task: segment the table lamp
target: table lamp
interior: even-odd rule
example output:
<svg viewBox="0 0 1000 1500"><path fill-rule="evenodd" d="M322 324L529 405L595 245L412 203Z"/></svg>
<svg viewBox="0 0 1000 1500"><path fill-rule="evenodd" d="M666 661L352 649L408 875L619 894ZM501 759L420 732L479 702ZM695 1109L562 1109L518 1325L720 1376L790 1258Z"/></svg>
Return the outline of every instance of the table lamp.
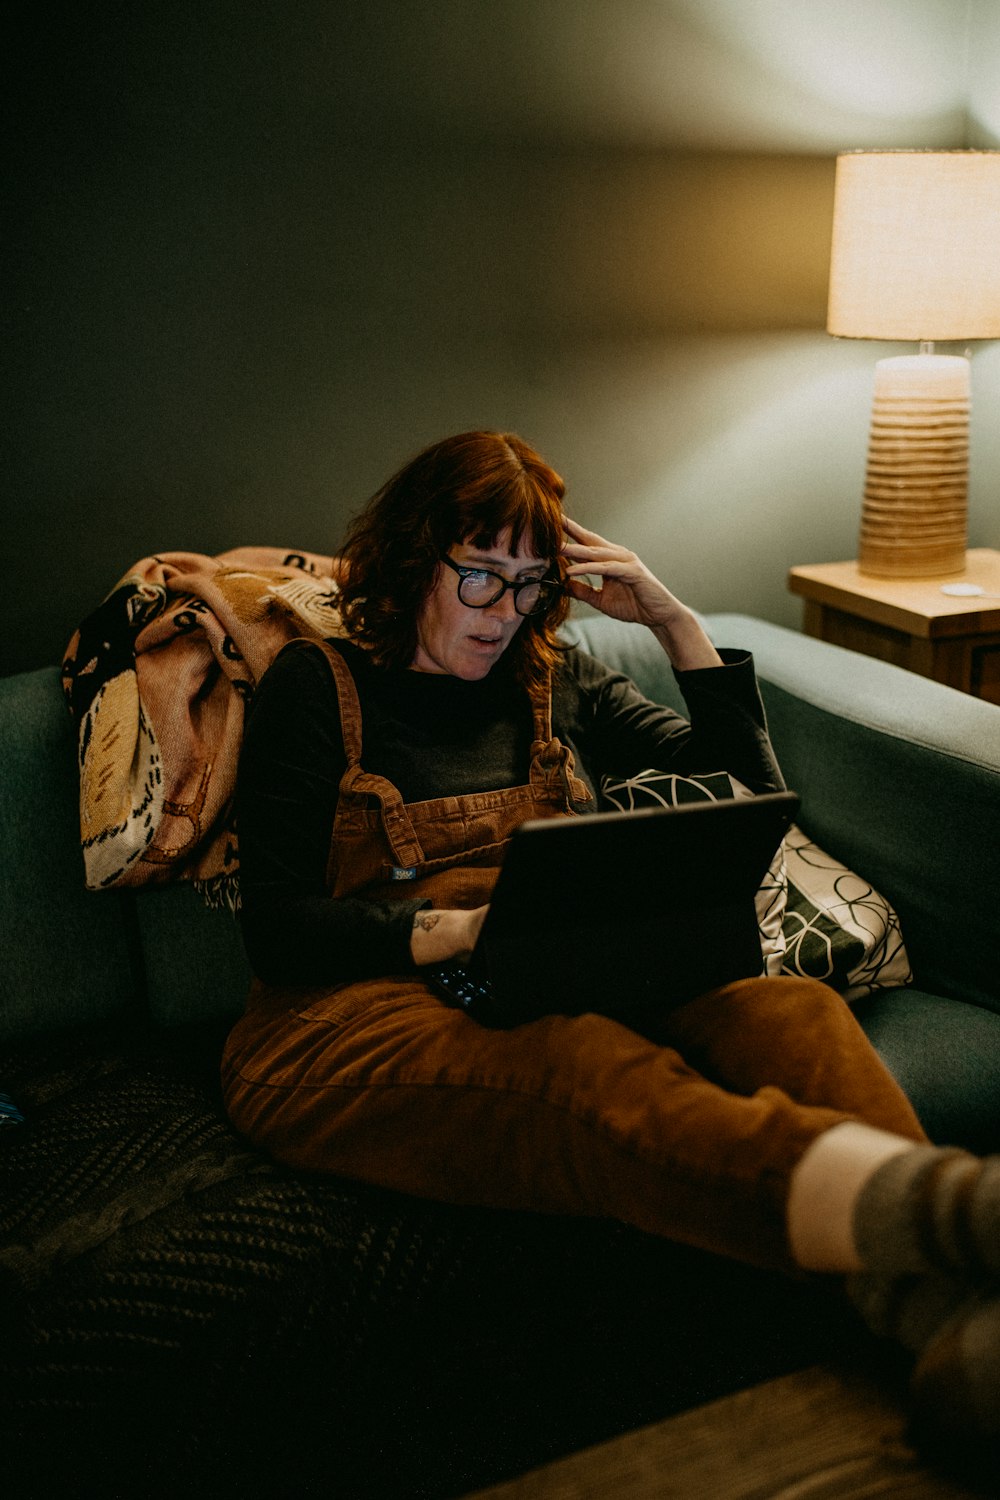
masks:
<svg viewBox="0 0 1000 1500"><path fill-rule="evenodd" d="M877 362L860 532L858 571L880 577L935 577L959 574L965 570L969 452L970 368L968 358L934 353L934 343L1000 337L1000 151L882 151L849 152L837 158L827 330L838 337L917 341L920 352Z"/></svg>

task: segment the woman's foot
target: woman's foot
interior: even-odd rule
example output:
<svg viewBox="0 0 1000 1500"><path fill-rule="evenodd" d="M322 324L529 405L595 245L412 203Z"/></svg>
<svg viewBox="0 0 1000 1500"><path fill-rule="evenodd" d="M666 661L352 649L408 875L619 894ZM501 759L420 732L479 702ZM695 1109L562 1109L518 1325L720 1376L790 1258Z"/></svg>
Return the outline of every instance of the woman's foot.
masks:
<svg viewBox="0 0 1000 1500"><path fill-rule="evenodd" d="M890 1157L877 1168L856 1198L852 1237L866 1271L848 1278L848 1293L873 1331L902 1343L917 1356L911 1380L911 1439L924 1454L977 1480L1000 1473L1000 1157L981 1159L961 1150L919 1146Z"/></svg>
<svg viewBox="0 0 1000 1500"><path fill-rule="evenodd" d="M931 1457L978 1480L986 1479L994 1485L1000 1472L1000 1287L973 1299L964 1310L945 1324L919 1357L911 1381L911 1434L914 1445Z"/></svg>
<svg viewBox="0 0 1000 1500"><path fill-rule="evenodd" d="M903 1345L917 1355L911 1379L910 1438L914 1446L929 1458L977 1480L1000 1474L1000 1281L992 1279L976 1287L961 1277L938 1274L885 1277L864 1273L847 1278L848 1293L871 1330Z"/></svg>

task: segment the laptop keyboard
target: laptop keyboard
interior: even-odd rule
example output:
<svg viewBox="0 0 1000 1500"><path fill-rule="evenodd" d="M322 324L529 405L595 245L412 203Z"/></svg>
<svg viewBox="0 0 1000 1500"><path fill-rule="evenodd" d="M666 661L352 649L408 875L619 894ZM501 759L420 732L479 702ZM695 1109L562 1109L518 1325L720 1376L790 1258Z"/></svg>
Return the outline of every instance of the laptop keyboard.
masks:
<svg viewBox="0 0 1000 1500"><path fill-rule="evenodd" d="M493 1002L493 990L488 981L476 977L469 970L458 964L450 963L429 968L424 971L425 977L432 982L449 1002L473 1015L483 1007L489 1008Z"/></svg>

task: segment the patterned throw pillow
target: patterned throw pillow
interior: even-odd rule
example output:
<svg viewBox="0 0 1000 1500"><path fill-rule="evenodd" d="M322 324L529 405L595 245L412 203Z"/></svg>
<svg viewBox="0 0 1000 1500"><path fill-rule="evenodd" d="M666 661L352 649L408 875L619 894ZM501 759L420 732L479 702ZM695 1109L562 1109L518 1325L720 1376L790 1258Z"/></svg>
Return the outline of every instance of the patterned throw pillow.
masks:
<svg viewBox="0 0 1000 1500"><path fill-rule="evenodd" d="M855 1001L877 989L907 985L913 980L897 913L884 896L809 839L796 825L792 825L784 840L788 884L784 929L787 950L783 966L784 972L817 977L842 992L848 1001Z"/></svg>
<svg viewBox="0 0 1000 1500"><path fill-rule="evenodd" d="M882 894L807 838L800 828L792 824L757 893L756 906L766 975L785 973L818 978L843 994L848 1002L856 1001L874 990L910 984L912 976L896 912ZM649 769L625 779L604 778L601 793L611 806L624 810L753 795L737 779L723 772L685 777Z"/></svg>

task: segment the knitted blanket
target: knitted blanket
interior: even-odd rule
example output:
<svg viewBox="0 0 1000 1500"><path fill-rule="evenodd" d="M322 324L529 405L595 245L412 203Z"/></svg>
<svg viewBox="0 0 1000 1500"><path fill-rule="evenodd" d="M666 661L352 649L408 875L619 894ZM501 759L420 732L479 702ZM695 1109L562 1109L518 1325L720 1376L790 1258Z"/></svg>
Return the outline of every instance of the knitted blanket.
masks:
<svg viewBox="0 0 1000 1500"><path fill-rule="evenodd" d="M194 882L211 904L238 904L238 852L232 805L245 705L277 651L291 638L339 635L335 560L276 548L242 548L213 557L187 552L166 552L139 561L73 635L63 666L63 687L78 730L81 839L87 888L134 887L182 879Z"/></svg>

